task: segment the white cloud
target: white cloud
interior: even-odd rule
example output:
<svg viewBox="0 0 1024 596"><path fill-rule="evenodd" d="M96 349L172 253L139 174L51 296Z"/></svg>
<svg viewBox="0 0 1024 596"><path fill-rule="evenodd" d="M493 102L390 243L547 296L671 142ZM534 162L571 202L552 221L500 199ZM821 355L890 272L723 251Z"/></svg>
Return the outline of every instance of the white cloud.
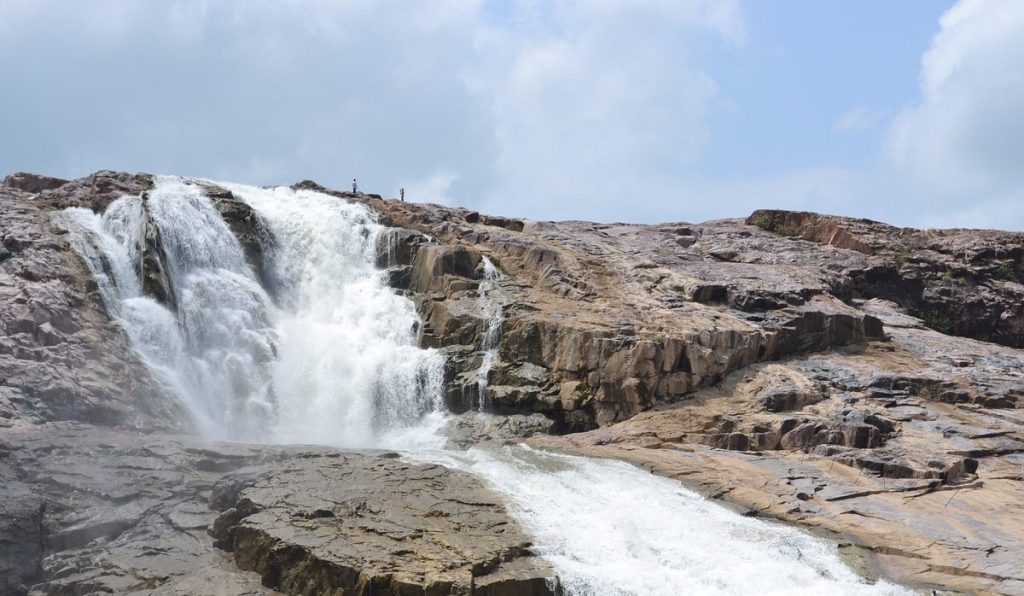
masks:
<svg viewBox="0 0 1024 596"><path fill-rule="evenodd" d="M989 197L985 200L977 202L965 201L946 210L926 212L919 217L915 225L921 228L966 228L989 229L1021 229L1024 222L1024 188L1006 195Z"/></svg>
<svg viewBox="0 0 1024 596"><path fill-rule="evenodd" d="M878 126L887 116L885 111L875 109L862 105L849 109L838 117L833 127L833 131L845 134L855 134L863 132Z"/></svg>
<svg viewBox="0 0 1024 596"><path fill-rule="evenodd" d="M637 211L621 197L644 197L646 217L658 218L658 207L699 160L710 135L706 115L719 99L717 84L691 55L698 41L742 45L745 31L736 0L553 0L408 2L403 0L186 1L180 0L99 0L93 3L68 3L55 0L0 0L0 68L11 85L0 97L0 128L19 142L0 144L0 170L32 169L72 177L103 168L179 173L260 183L284 183L306 178L345 188L353 176L365 190L393 196L402 185L423 200L443 200L473 207L537 217L633 218Z"/></svg>
<svg viewBox="0 0 1024 596"><path fill-rule="evenodd" d="M729 205L730 217L742 217L759 208L773 208L810 211L835 214L848 214L857 202L861 184L856 171L835 167L819 167L798 169L778 174L728 179L696 180L689 186L689 192L703 204L697 210L706 217L712 217L714 212L722 205Z"/></svg>
<svg viewBox="0 0 1024 596"><path fill-rule="evenodd" d="M1013 0L964 0L947 12L921 66L921 100L897 115L888 132L887 163L857 171L807 158L801 168L751 176L704 176L708 164L720 171L729 163L707 164L713 118L732 102L706 61L708 47L743 49L747 28L737 0L445 0L430 3L407 0L98 0L88 3L53 0L0 0L0 66L6 85L0 96L0 174L23 169L74 177L102 168L186 174L261 184L288 183L307 178L345 189L356 176L364 190L394 197L403 185L411 200L442 201L488 212L530 217L633 221L688 220L745 215L754 208L772 206L870 216L907 224L941 219L1023 226L1024 218L1013 202L1024 197L1024 77L1024 3ZM856 106L835 120L835 133L866 133L889 117L885 108ZM983 210L967 212L963 204L985 200ZM1004 213L1015 219L983 218L979 213Z"/></svg>
<svg viewBox="0 0 1024 596"><path fill-rule="evenodd" d="M899 114L892 125L887 145L888 156L916 194L927 198L931 207L944 213L966 202L988 202L993 213L1007 196L1020 196L1024 186L1024 73L1024 3L1017 0L961 0L942 16L939 30L921 61L921 101Z"/></svg>
<svg viewBox="0 0 1024 596"><path fill-rule="evenodd" d="M430 202L450 205L455 202L449 195L451 187L458 180L459 175L453 171L442 170L433 172L425 178L413 181L404 187L406 200L413 202Z"/></svg>
<svg viewBox="0 0 1024 596"><path fill-rule="evenodd" d="M487 189L485 209L523 215L563 218L578 217L640 219L663 207L662 217L671 216L673 191L678 192L686 174L697 162L710 135L706 117L718 98L718 85L690 57L693 38L707 34L730 43L742 43L743 27L734 2L602 1L589 3L551 2L555 9L538 18L535 5L527 3L518 21L523 24L515 36L493 31L481 41L504 58L503 67L468 73L470 84L483 102L492 106L497 150L493 184ZM635 207L640 196L647 209Z"/></svg>
<svg viewBox="0 0 1024 596"><path fill-rule="evenodd" d="M459 179L470 189L482 186L495 151L478 108L457 74L471 58L481 3L473 0L426 3L385 0L222 1L103 0L87 3L35 0L31 2L0 0L0 68L9 82L0 96L0 128L10 142L0 143L0 171L28 169L76 177L101 168L178 173L262 183L289 183L306 177L342 187L355 175L371 190L394 195L401 184L426 177L440 167L471 172Z"/></svg>

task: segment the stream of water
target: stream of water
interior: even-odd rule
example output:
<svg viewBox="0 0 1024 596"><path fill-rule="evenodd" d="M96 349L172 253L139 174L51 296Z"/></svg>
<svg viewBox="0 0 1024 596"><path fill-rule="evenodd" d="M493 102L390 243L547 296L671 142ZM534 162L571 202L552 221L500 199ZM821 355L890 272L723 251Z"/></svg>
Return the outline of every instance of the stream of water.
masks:
<svg viewBox="0 0 1024 596"><path fill-rule="evenodd" d="M116 200L102 215L74 207L56 215L53 222L69 231L73 246L91 269L110 314L123 327L143 361L182 399L202 434L217 439L274 443L313 443L345 447L386 447L400 450L411 460L439 463L473 473L508 498L511 513L536 537L537 550L555 566L567 593L576 595L663 594L903 594L904 590L886 583L868 584L840 561L834 546L794 529L740 516L670 481L624 463L553 454L519 446L449 450L440 431L448 416L442 409L444 359L439 352L416 347L417 314L411 301L391 291L374 262L379 236L385 231L368 208L311 191L223 184L258 213L274 241L265 245L263 257L275 286L268 293L212 201L192 181L162 176L149 194ZM138 264L150 226L160 235L174 309L146 295ZM497 350L502 304L483 304L490 318L484 347L482 390ZM487 260L482 299L493 296L500 272Z"/></svg>
<svg viewBox="0 0 1024 596"><path fill-rule="evenodd" d="M476 381L479 397L479 412L486 412L489 406L489 376L498 354L501 330L503 303L498 295L499 287L498 282L502 274L489 258L484 255L482 262L483 277L478 289L479 299L482 303L480 308L487 320L487 325L481 346L483 353L480 366L477 372Z"/></svg>

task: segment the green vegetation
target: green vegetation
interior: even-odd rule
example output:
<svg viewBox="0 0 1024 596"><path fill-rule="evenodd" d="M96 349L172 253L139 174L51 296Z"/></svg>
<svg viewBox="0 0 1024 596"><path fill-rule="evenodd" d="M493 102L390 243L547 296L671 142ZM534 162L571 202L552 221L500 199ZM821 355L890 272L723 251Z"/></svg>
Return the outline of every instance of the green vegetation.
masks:
<svg viewBox="0 0 1024 596"><path fill-rule="evenodd" d="M774 233L779 235L791 237L801 236L804 231L799 226L793 225L789 225L785 223L786 215L776 217L776 214L769 212L756 212L748 218L747 223L758 227L766 231Z"/></svg>
<svg viewBox="0 0 1024 596"><path fill-rule="evenodd" d="M1002 263L992 275L996 279L1007 281L1017 281L1018 275L1015 267L1013 263L1009 261Z"/></svg>
<svg viewBox="0 0 1024 596"><path fill-rule="evenodd" d="M941 275L940 280L943 285L957 284L969 282L970 278L969 274L963 271L951 270L947 270Z"/></svg>
<svg viewBox="0 0 1024 596"><path fill-rule="evenodd" d="M772 219L767 213L761 212L756 212L750 216L747 223L766 230L769 230L772 225Z"/></svg>
<svg viewBox="0 0 1024 596"><path fill-rule="evenodd" d="M913 255L913 251L908 247L903 246L894 254L894 264L897 269L901 269L910 260Z"/></svg>
<svg viewBox="0 0 1024 596"><path fill-rule="evenodd" d="M921 315L921 319L926 326L942 333L951 333L953 329L952 322L947 314L935 309L926 309Z"/></svg>

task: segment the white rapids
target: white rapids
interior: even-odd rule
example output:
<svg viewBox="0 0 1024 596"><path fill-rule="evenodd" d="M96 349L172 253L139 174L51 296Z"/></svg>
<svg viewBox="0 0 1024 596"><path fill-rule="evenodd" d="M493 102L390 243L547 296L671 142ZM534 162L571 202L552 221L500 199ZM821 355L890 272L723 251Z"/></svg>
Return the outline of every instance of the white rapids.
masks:
<svg viewBox="0 0 1024 596"><path fill-rule="evenodd" d="M788 527L740 516L668 480L623 463L553 454L521 446L448 450L439 430L449 416L443 411L444 361L439 351L416 348L417 315L411 301L391 291L374 263L378 240L385 229L368 208L312 191L222 184L260 215L274 241L264 248L274 286L269 294L211 201L192 180L162 176L148 196L119 198L101 216L75 207L54 215L54 224L69 230L73 247L90 267L110 314L124 329L144 363L182 399L199 430L210 438L275 443L313 443L345 447L383 447L401 450L409 460L439 463L475 474L509 499L510 511L535 538L537 551L554 565L567 595L758 594L904 594L908 591L884 582L868 584L840 561L835 546ZM144 295L138 264L148 221L158 229L173 293L173 308ZM495 356L501 320L500 304L494 310L484 346L486 375ZM500 273L492 266L483 283L495 285Z"/></svg>

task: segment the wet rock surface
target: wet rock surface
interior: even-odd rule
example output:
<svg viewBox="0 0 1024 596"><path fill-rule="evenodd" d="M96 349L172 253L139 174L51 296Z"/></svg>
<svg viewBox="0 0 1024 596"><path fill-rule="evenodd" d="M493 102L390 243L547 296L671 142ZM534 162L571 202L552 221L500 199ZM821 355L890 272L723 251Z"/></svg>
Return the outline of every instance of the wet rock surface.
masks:
<svg viewBox="0 0 1024 596"><path fill-rule="evenodd" d="M0 510L0 594L68 594L103 593L164 594L493 594L551 594L554 576L547 564L530 553L530 540L507 515L500 499L469 475L436 466L405 463L389 452L347 452L315 447L276 447L208 443L182 435L142 434L69 422L5 429L0 446L0 471L4 493Z"/></svg>
<svg viewBox="0 0 1024 596"><path fill-rule="evenodd" d="M410 256L412 284L407 285L427 323L422 343L444 347L452 364L449 404L455 410L477 408L478 348L486 325L475 254L486 255L504 272L498 286L503 312L500 352L489 376L489 408L498 413L543 413L554 421L554 432L589 431L560 437L534 434L530 444L588 455L623 459L678 479L710 496L730 502L747 512L801 524L868 554L882 574L911 585L997 593L1024 592L1024 527L1018 520L1024 500L1024 437L1021 433L1024 359L1016 314L1020 308L1021 234L971 230L933 231L904 230L875 222L782 212L758 212L746 220L648 226L575 222L523 222L522 229L490 226L470 211L359 198L381 212L389 223L421 231L436 241Z"/></svg>
<svg viewBox="0 0 1024 596"><path fill-rule="evenodd" d="M1019 522L1024 492L1024 372L1020 234L971 230L915 231L863 220L786 212L757 212L746 220L642 225L531 221L324 189L309 181L297 185L367 204L391 229L381 236L378 259L392 287L413 299L423 319L418 341L447 355L448 406L455 412L486 410L497 417L465 416L446 431L453 447L521 441L557 450L622 459L674 478L746 512L804 525L869 555L878 573L909 584L985 593L1024 593L1024 526ZM529 552L529 538L509 519L497 497L463 474L403 462L383 453L350 453L317 448L213 445L188 437L175 401L148 374L102 306L95 283L49 218L53 210L73 206L101 210L123 194L143 195L154 185L151 175L102 172L72 182L24 173L6 177L0 189L0 487L0 593L320 593L341 585L354 593L549 594L551 570ZM272 292L261 258L274 246L251 211L226 189L208 186L208 193ZM147 295L167 301L173 281L162 269L160 238L143 238L137 267ZM483 341L496 306L502 314L496 358L487 359ZM501 269L499 280L484 280L484 257Z"/></svg>
<svg viewBox="0 0 1024 596"><path fill-rule="evenodd" d="M731 372L757 362L883 338L880 320L842 301L830 292L829 255L820 255L823 270L742 262L741 250L751 253L772 250L779 237L736 220L695 226L687 224L641 225L519 221L500 225L471 211L337 194L341 198L363 201L380 213L383 222L422 233L423 237L405 237L402 251L391 251L388 262L402 282L394 284L415 299L424 322L420 343L445 349L450 365L448 407L457 412L479 408L480 347L488 325L487 305L499 302L503 317L498 358L488 374L488 409L498 413L543 413L555 421L557 432L581 431L624 420L659 404L673 402L698 389L714 385ZM504 274L493 291L482 292L482 257L487 256ZM524 377L523 364L532 367Z"/></svg>
<svg viewBox="0 0 1024 596"><path fill-rule="evenodd" d="M178 407L135 357L123 332L109 319L87 268L71 250L65 235L49 226L50 205L38 196L6 185L0 187L0 233L6 256L0 262L0 325L4 332L0 340L0 428L20 422L71 420L149 428L180 427ZM76 194L84 183L77 181L63 185Z"/></svg>
<svg viewBox="0 0 1024 596"><path fill-rule="evenodd" d="M275 290L277 282L274 278L269 265L264 257L265 253L272 253L275 249L274 239L267 226L251 207L228 190L209 183L199 183L239 242L247 259L265 287L271 292Z"/></svg>
<svg viewBox="0 0 1024 596"><path fill-rule="evenodd" d="M218 542L232 551L239 569L257 571L265 584L289 593L319 594L342 590L358 594L552 594L554 575L544 562L531 556L529 540L506 514L501 500L469 476L434 465L415 465L400 462L394 453L373 457L342 454L300 458L283 465L239 472L221 479L213 489L218 502L232 505L214 520L211 533Z"/></svg>
<svg viewBox="0 0 1024 596"><path fill-rule="evenodd" d="M438 467L404 463L393 453L352 453L312 447L268 447L207 443L189 435L184 413L135 356L122 329L109 317L87 268L69 246L67 234L50 222L53 210L81 206L98 212L125 193L143 196L153 187L150 176L101 172L80 180L66 181L24 174L7 177L0 187L0 323L5 331L0 341L0 594L82 594L105 593L160 594L551 594L557 583L549 566L530 552L530 543L496 496L468 475ZM223 188L206 188L257 270L267 240L252 212ZM159 236L140 238L138 274L148 296L167 302L173 281L164 269Z"/></svg>

